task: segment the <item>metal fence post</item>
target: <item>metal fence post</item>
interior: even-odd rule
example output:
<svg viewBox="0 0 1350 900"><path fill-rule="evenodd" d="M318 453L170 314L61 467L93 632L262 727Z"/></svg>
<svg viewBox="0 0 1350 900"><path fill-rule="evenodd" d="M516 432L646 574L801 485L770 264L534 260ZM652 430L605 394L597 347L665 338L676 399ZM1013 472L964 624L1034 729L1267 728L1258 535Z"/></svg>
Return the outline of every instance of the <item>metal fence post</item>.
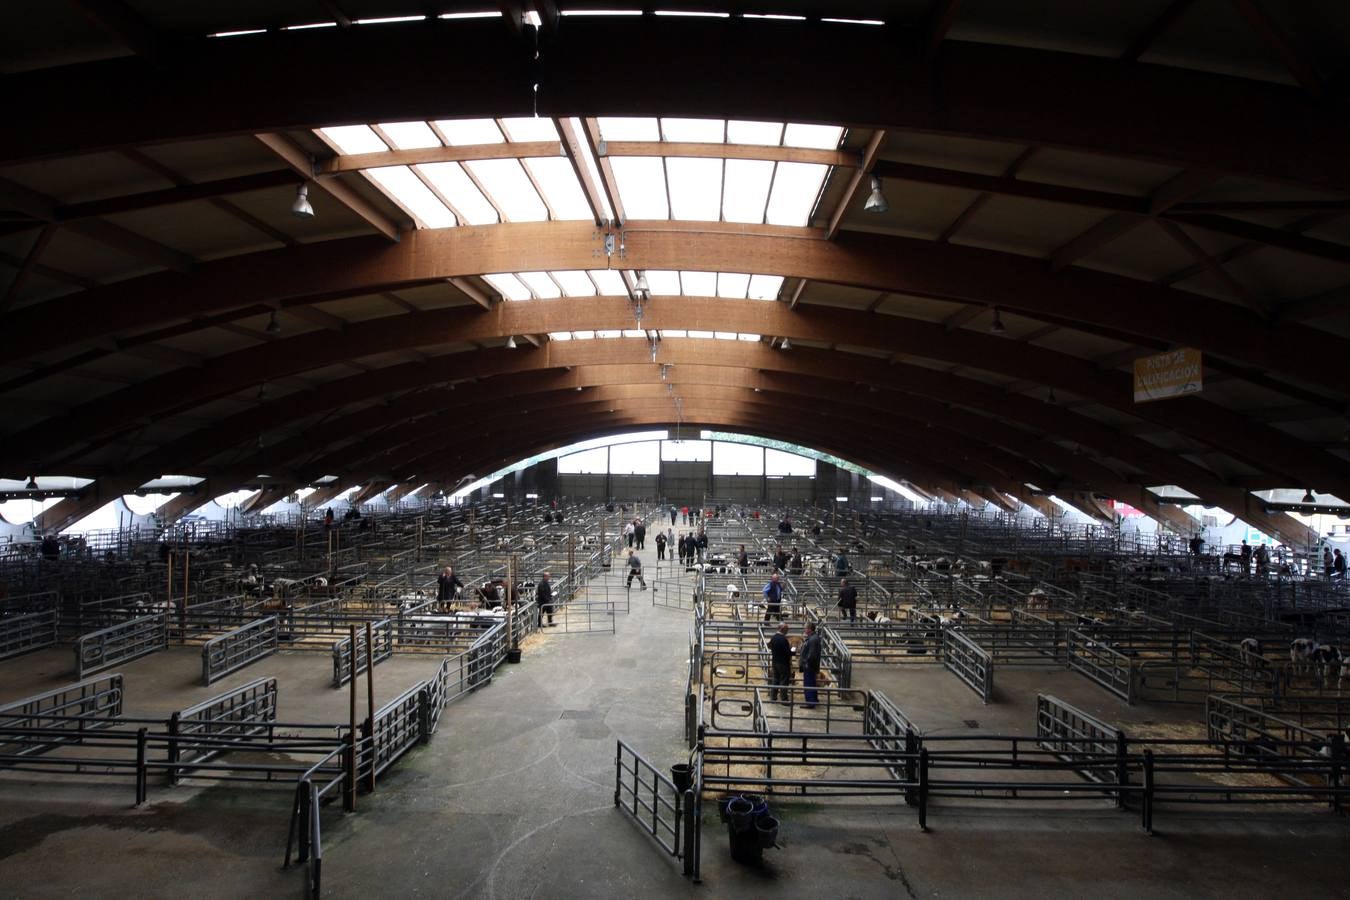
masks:
<svg viewBox="0 0 1350 900"><path fill-rule="evenodd" d="M137 733L136 782L136 806L142 805L146 801L147 793L146 758L147 728L141 727Z"/></svg>
<svg viewBox="0 0 1350 900"><path fill-rule="evenodd" d="M696 837L697 824L696 819L696 803L694 791L691 789L684 792L681 796L684 817L683 826L683 874L687 877L695 876L697 870L696 859L698 852Z"/></svg>
<svg viewBox="0 0 1350 900"><path fill-rule="evenodd" d="M919 753L918 791L919 797L919 824L921 831L927 832L927 813L929 786L929 758L927 749L921 749Z"/></svg>
<svg viewBox="0 0 1350 900"><path fill-rule="evenodd" d="M344 776L343 791L343 807L344 813L356 812L356 771L357 767L356 752L356 736L354 730L349 729L344 740L345 745L343 753Z"/></svg>
<svg viewBox="0 0 1350 900"><path fill-rule="evenodd" d="M175 765L179 759L180 753L179 749L180 713L175 711L171 716L168 722L168 729L169 735L167 757L169 765L167 772L168 782L171 786L178 783L178 771Z"/></svg>
<svg viewBox="0 0 1350 900"><path fill-rule="evenodd" d="M1153 750L1146 749L1144 753L1143 766L1144 787L1142 809L1142 825L1147 834L1153 835L1154 768Z"/></svg>
<svg viewBox="0 0 1350 900"><path fill-rule="evenodd" d="M1343 814L1342 801L1342 785L1343 763L1346 753L1346 742L1343 734L1337 734L1332 737L1331 744L1331 759L1332 763L1328 778L1329 785L1332 790L1331 803L1332 809L1339 815Z"/></svg>
<svg viewBox="0 0 1350 900"><path fill-rule="evenodd" d="M431 723L431 712L430 693L427 688L423 688L417 694L419 733L419 741L424 744L430 741L432 732Z"/></svg>
<svg viewBox="0 0 1350 900"><path fill-rule="evenodd" d="M1123 809L1127 807L1126 793L1125 789L1128 785L1128 767L1127 740L1124 732L1118 731L1116 735L1116 781L1117 785L1116 804L1117 808Z"/></svg>
<svg viewBox="0 0 1350 900"><path fill-rule="evenodd" d="M916 755L919 750L919 744L918 737L912 727L907 727L904 735L905 769L905 804L912 806L917 803L917 796L915 784L917 780L917 762Z"/></svg>

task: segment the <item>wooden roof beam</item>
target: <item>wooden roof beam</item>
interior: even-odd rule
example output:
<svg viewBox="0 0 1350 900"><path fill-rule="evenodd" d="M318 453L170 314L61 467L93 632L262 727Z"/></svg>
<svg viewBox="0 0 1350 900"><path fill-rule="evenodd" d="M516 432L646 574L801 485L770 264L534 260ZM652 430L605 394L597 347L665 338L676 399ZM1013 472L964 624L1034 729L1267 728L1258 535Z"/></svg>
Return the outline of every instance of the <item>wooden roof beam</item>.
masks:
<svg viewBox="0 0 1350 900"><path fill-rule="evenodd" d="M400 227L347 184L335 178L327 178L309 181L322 191L390 240L398 241L400 237ZM255 138L307 181L315 177L313 160L292 138L280 133L255 134Z"/></svg>
<svg viewBox="0 0 1350 900"><path fill-rule="evenodd" d="M879 151L886 138L886 131L876 128L861 154L858 166L853 171L841 197L829 218L824 237L831 241L837 234L842 220L848 212L876 162Z"/></svg>

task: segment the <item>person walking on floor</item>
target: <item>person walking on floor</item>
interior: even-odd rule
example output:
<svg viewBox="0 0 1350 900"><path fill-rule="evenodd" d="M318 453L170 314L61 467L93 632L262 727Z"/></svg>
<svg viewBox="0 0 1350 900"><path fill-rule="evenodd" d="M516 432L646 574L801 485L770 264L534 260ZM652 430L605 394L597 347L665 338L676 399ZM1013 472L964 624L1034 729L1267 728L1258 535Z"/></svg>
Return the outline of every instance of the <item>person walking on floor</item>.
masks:
<svg viewBox="0 0 1350 900"><path fill-rule="evenodd" d="M645 548L646 525L639 519L635 521L634 530L636 549L641 550Z"/></svg>
<svg viewBox="0 0 1350 900"><path fill-rule="evenodd" d="M662 532L658 532L655 538L655 543L658 556L658 561L664 561L667 542L666 534Z"/></svg>
<svg viewBox="0 0 1350 900"><path fill-rule="evenodd" d="M629 570L626 583L626 588L631 589L631 582L635 576L640 582L640 590L645 590L647 586L643 577L641 560L633 550L629 550L628 561Z"/></svg>
<svg viewBox="0 0 1350 900"><path fill-rule="evenodd" d="M792 648L787 636L789 625L783 621L768 642L771 658L771 683L770 700L783 703L790 702L790 693L788 689L792 682Z"/></svg>
<svg viewBox="0 0 1350 900"><path fill-rule="evenodd" d="M848 583L847 579L841 579L839 594L838 605L841 610L841 619L846 617L851 621L856 621L857 589Z"/></svg>
<svg viewBox="0 0 1350 900"><path fill-rule="evenodd" d="M815 623L809 622L805 627L805 636L800 652L799 668L803 675L803 684L805 688L805 708L814 708L818 703L817 686L821 663L821 638L817 632Z"/></svg>
<svg viewBox="0 0 1350 900"><path fill-rule="evenodd" d="M536 589L536 599L542 616L547 616L547 626L554 626L554 603L549 571L542 572L541 579Z"/></svg>
<svg viewBox="0 0 1350 900"><path fill-rule="evenodd" d="M781 623L783 617L781 605L782 597L782 587L779 574L775 572L762 590L766 609L764 619L765 624L770 622L771 617L777 617Z"/></svg>
<svg viewBox="0 0 1350 900"><path fill-rule="evenodd" d="M632 522L626 522L623 531L627 547L632 548L634 544L635 527Z"/></svg>

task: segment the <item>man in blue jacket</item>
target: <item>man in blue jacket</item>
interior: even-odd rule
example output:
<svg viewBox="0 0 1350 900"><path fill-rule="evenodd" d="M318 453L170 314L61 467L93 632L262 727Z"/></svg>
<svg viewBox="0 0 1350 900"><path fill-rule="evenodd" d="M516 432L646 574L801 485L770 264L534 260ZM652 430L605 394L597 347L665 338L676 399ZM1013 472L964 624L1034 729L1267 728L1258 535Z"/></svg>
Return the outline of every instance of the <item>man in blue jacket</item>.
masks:
<svg viewBox="0 0 1350 900"><path fill-rule="evenodd" d="M782 591L782 586L780 582L778 573L774 573L769 581L764 587L762 591L766 607L764 622L768 624L772 615L782 622L783 616L781 607Z"/></svg>

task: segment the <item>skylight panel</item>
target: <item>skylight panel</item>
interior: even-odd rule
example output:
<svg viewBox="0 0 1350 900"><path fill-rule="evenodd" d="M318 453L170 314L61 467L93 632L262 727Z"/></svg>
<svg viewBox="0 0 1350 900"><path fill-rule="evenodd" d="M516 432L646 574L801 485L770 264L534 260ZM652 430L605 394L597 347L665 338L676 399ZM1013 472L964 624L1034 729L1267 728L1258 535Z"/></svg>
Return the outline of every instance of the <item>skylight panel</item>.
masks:
<svg viewBox="0 0 1350 900"><path fill-rule="evenodd" d="M736 120L728 120L727 125L727 138L729 143L768 146L776 146L781 143L784 127L782 122L767 122Z"/></svg>
<svg viewBox="0 0 1350 900"><path fill-rule="evenodd" d="M560 10L560 15L565 17L570 16L639 16L643 15L643 11L639 9L628 10L612 9L567 9L565 10Z"/></svg>
<svg viewBox="0 0 1350 900"><path fill-rule="evenodd" d="M445 136L447 142L454 146L503 143L505 139L501 131L492 119L458 119L454 120L437 120L435 124Z"/></svg>
<svg viewBox="0 0 1350 900"><path fill-rule="evenodd" d="M769 300L776 300L784 280L783 276L763 275L753 275L750 280L748 295L750 299Z"/></svg>
<svg viewBox="0 0 1350 900"><path fill-rule="evenodd" d="M729 222L758 224L763 222L774 174L774 162L758 160L727 160L722 199L722 217Z"/></svg>
<svg viewBox="0 0 1350 900"><path fill-rule="evenodd" d="M429 126L423 121L411 121L410 122L380 123L379 128L394 143L394 149L405 150L439 147L441 143Z"/></svg>
<svg viewBox="0 0 1350 900"><path fill-rule="evenodd" d="M670 190L671 218L684 220L717 221L720 217L721 199L723 183L722 160L697 158L669 158L665 161Z"/></svg>
<svg viewBox="0 0 1350 900"><path fill-rule="evenodd" d="M465 164L506 219L514 222L543 221L548 218L548 211L518 161L514 159L470 161Z"/></svg>
<svg viewBox="0 0 1350 900"><path fill-rule="evenodd" d="M390 148L366 125L323 127L320 131L343 155L349 155L374 152L384 152Z"/></svg>
<svg viewBox="0 0 1350 900"><path fill-rule="evenodd" d="M647 281L653 295L679 295L681 291L680 277L678 272L669 270L646 270Z"/></svg>
<svg viewBox="0 0 1350 900"><path fill-rule="evenodd" d="M501 16L500 11L491 11L465 12L456 12L440 14L437 18L449 20L491 18L497 18Z"/></svg>
<svg viewBox="0 0 1350 900"><path fill-rule="evenodd" d="M389 24L426 20L427 15L407 15L405 16L395 16L357 19L353 20L353 24L364 25Z"/></svg>
<svg viewBox="0 0 1350 900"><path fill-rule="evenodd" d="M668 219L669 211L664 167L659 157L615 157L610 160L622 203L630 219Z"/></svg>
<svg viewBox="0 0 1350 900"><path fill-rule="evenodd" d="M208 37L213 38L226 38L266 33L266 29L246 29L242 30L226 31L209 34Z"/></svg>
<svg viewBox="0 0 1350 900"><path fill-rule="evenodd" d="M724 298L739 299L745 298L748 290L750 276L746 274L730 273L723 272L718 274L718 290L717 295Z"/></svg>
<svg viewBox="0 0 1350 900"><path fill-rule="evenodd" d="M778 164L766 217L769 224L795 226L807 225L828 169L825 165L784 162Z"/></svg>
<svg viewBox="0 0 1350 900"><path fill-rule="evenodd" d="M596 337L602 339L615 339L620 337L622 333L620 330L598 330L594 333Z"/></svg>
<svg viewBox="0 0 1350 900"><path fill-rule="evenodd" d="M627 337L646 338L647 336L645 330L639 329L625 329L622 336Z"/></svg>
<svg viewBox="0 0 1350 900"><path fill-rule="evenodd" d="M628 291L620 273L615 270L590 270L589 275L598 287L601 294L607 296L627 296Z"/></svg>
<svg viewBox="0 0 1350 900"><path fill-rule="evenodd" d="M327 21L325 22L320 22L300 24L288 26L282 26L281 31L306 30L322 28L337 27L336 21Z"/></svg>
<svg viewBox="0 0 1350 900"><path fill-rule="evenodd" d="M536 298L547 299L561 298L562 294L560 289L545 272L521 272L516 276L527 285Z"/></svg>
<svg viewBox="0 0 1350 900"><path fill-rule="evenodd" d="M838 148L844 129L839 126L790 123L786 127L783 140L784 146L833 150Z"/></svg>
<svg viewBox="0 0 1350 900"><path fill-rule="evenodd" d="M689 338L694 339L713 339L715 333L711 331L695 330L689 330L687 333Z"/></svg>
<svg viewBox="0 0 1350 900"><path fill-rule="evenodd" d="M407 166L392 166L367 170L366 174L424 226L430 228L450 227L456 224L453 213L427 188Z"/></svg>
<svg viewBox="0 0 1350 900"><path fill-rule="evenodd" d="M884 20L874 19L831 18L823 18L819 21L830 23L851 24L877 26L881 26L885 24Z"/></svg>
<svg viewBox="0 0 1350 900"><path fill-rule="evenodd" d="M657 141L661 140L658 120L654 118L626 117L602 117L597 120L602 138L607 141Z"/></svg>
<svg viewBox="0 0 1350 900"><path fill-rule="evenodd" d="M660 124L665 141L700 143L724 143L725 121L720 119L670 118L662 118Z"/></svg>
<svg viewBox="0 0 1350 900"><path fill-rule="evenodd" d="M559 157L525 159L523 162L543 193L556 218L560 220L594 220L594 215L569 160Z"/></svg>
<svg viewBox="0 0 1350 900"><path fill-rule="evenodd" d="M730 14L727 12L705 11L677 10L655 10L655 16L682 17L723 18L729 18Z"/></svg>
<svg viewBox="0 0 1350 900"><path fill-rule="evenodd" d="M419 164L418 169L461 214L467 223L473 225L495 224L500 220L496 211L457 162Z"/></svg>
<svg viewBox="0 0 1350 900"><path fill-rule="evenodd" d="M532 295L528 289L514 274L487 274L482 276L484 280L508 300L518 301L529 300Z"/></svg>
<svg viewBox="0 0 1350 900"><path fill-rule="evenodd" d="M762 335L751 333L739 333L737 338L741 341L748 342L758 342L762 340Z"/></svg>
<svg viewBox="0 0 1350 900"><path fill-rule="evenodd" d="M595 296L597 292L595 286L585 271L575 270L558 270L550 273L555 281L560 285L565 296Z"/></svg>
<svg viewBox="0 0 1350 900"><path fill-rule="evenodd" d="M501 119L501 126L510 141L519 142L546 141L556 141L560 140L558 132L552 120L545 117L517 117Z"/></svg>
<svg viewBox="0 0 1350 900"><path fill-rule="evenodd" d="M687 337L687 332L682 329L667 329L660 332L661 339L676 338L683 338Z"/></svg>
<svg viewBox="0 0 1350 900"><path fill-rule="evenodd" d="M749 19L762 19L792 21L805 21L806 17L801 15L781 14L764 14L744 13L743 17Z"/></svg>
<svg viewBox="0 0 1350 900"><path fill-rule="evenodd" d="M713 334L717 340L733 341L737 339L737 333L733 332L728 332L718 331Z"/></svg>
<svg viewBox="0 0 1350 900"><path fill-rule="evenodd" d="M568 332L549 332L548 337L553 341L569 341L573 339L572 333Z"/></svg>
<svg viewBox="0 0 1350 900"><path fill-rule="evenodd" d="M716 295L716 273L708 272L682 271L680 275L684 294L690 296L699 296L710 297Z"/></svg>
<svg viewBox="0 0 1350 900"><path fill-rule="evenodd" d="M578 340L590 340L595 339L596 335L594 331L590 330L582 330L573 332L574 338Z"/></svg>

